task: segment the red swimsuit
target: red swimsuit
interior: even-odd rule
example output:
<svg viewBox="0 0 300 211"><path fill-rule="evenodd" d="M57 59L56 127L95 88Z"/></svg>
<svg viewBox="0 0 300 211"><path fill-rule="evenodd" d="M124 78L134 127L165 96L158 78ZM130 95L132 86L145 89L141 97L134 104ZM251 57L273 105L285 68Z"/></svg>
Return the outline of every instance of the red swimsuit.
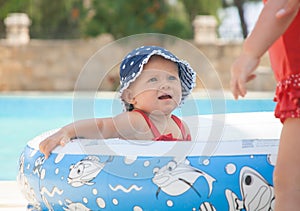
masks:
<svg viewBox="0 0 300 211"><path fill-rule="evenodd" d="M191 141L191 137L190 134L186 134L186 132L181 120L177 117L173 115L171 117L178 126L180 128L183 139L175 139L171 133L163 135L162 136L156 127L152 122L150 119L143 111L139 110L132 110L139 113L144 117L144 118L152 132L155 138L152 140L161 141Z"/></svg>
<svg viewBox="0 0 300 211"><path fill-rule="evenodd" d="M272 68L276 79L278 81L276 89L276 95L274 99L277 103L275 110L275 116L283 122L288 118L300 118L300 9L298 13L283 35L279 37L277 41L270 47L269 52L271 63Z"/></svg>

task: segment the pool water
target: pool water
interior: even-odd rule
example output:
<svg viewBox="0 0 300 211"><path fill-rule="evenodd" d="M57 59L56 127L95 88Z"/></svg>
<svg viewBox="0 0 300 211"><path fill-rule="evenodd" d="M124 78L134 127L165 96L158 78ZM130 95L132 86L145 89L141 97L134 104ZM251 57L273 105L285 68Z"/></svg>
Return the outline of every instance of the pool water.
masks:
<svg viewBox="0 0 300 211"><path fill-rule="evenodd" d="M61 97L63 96L9 96L0 96L0 161L1 165L0 172L0 180L15 180L18 169L17 165L20 154L28 141L34 137L48 130L61 127L69 123L75 119L94 117L107 117L122 112L122 106L120 100L110 99L96 99L93 103L93 108L90 112L90 100L86 103L77 101L75 107L73 98L69 96ZM178 115L199 115L223 112L229 113L267 111L273 111L275 104L271 99L264 99L256 100L252 99L235 101L236 100L226 100L215 103L208 99L193 99L186 102L180 109L173 112ZM220 106L223 108L216 108Z"/></svg>

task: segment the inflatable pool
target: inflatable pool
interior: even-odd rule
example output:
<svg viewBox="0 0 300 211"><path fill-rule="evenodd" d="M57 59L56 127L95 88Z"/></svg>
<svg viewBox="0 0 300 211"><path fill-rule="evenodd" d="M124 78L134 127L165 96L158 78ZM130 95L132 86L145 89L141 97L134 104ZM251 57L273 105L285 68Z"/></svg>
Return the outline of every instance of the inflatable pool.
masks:
<svg viewBox="0 0 300 211"><path fill-rule="evenodd" d="M275 162L281 125L271 112L262 112L258 113L249 113L227 114L218 119L224 119L217 124L213 123L218 115L212 116L208 115L188 117L184 120L190 123L192 135L198 141L186 142L164 142L117 140L113 139L105 140L87 140L79 139L69 143L64 147L57 147L46 161L38 149L39 142L52 133L51 131L41 135L28 142L20 157L18 181L20 188L28 201L28 210L83 210L131 210L135 211L154 210L169 210L232 211L240 210L251 211L268 211L273 209L275 199L272 183L272 175ZM220 134L213 140L215 132ZM196 120L200 124L193 124Z"/></svg>

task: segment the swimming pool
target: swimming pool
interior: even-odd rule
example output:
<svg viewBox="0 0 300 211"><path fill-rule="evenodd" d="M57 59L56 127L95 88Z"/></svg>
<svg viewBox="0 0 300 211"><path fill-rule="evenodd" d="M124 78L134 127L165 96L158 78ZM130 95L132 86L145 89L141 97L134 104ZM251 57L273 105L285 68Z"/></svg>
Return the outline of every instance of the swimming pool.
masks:
<svg viewBox="0 0 300 211"><path fill-rule="evenodd" d="M1 165L0 176L0 180L15 180L18 169L17 163L19 156L26 144L29 140L45 131L60 127L70 122L74 119L88 117L92 112L85 112L86 101L81 99L77 104L80 108L80 112L74 115L74 100L72 94L40 95L20 94L22 95L0 95L0 161ZM225 99L225 113L249 112L264 111L270 111L274 110L275 103L270 99L246 99L237 101L230 99ZM196 100L192 99L187 101L180 110L174 111L178 115L198 115L215 113L210 99L205 99L201 98ZM93 103L93 116L102 117L110 116L122 111L122 105L117 99L105 97L96 99Z"/></svg>

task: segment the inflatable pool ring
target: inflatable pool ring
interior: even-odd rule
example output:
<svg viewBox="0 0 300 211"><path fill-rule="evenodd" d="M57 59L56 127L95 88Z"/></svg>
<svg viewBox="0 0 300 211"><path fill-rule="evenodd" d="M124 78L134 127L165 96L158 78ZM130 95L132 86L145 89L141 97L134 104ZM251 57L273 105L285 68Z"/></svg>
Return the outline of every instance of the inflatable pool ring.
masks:
<svg viewBox="0 0 300 211"><path fill-rule="evenodd" d="M234 211L239 210L254 211L258 210L265 211L274 209L274 192L272 184L272 176L278 145L278 139L281 128L279 121L275 120L272 113L241 113L237 114L227 114L222 137L215 150L213 155L206 155L202 150L206 142L202 140L198 141L192 145L184 157L173 152L174 146L182 148L191 143L181 142L166 142L111 140L89 140L79 139L69 143L64 147L57 147L47 159L38 151L38 143L54 131L43 134L29 141L21 155L19 165L18 183L28 202L27 210L131 210L135 211L152 210L167 210ZM200 121L199 131L206 131L212 116L197 116Z"/></svg>

